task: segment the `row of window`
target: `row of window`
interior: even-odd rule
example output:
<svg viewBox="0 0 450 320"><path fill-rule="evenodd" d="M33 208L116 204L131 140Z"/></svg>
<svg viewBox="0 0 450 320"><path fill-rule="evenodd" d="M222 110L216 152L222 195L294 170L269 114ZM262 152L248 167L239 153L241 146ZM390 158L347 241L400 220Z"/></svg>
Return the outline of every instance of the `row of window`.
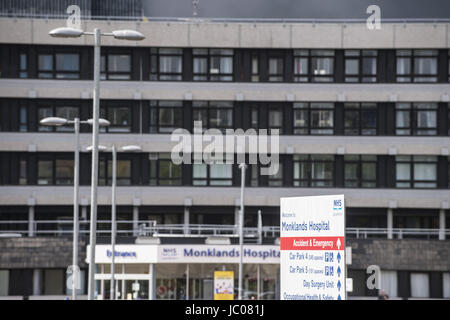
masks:
<svg viewBox="0 0 450 320"><path fill-rule="evenodd" d="M266 167L259 164L252 164L247 171L247 185L256 187L261 186L327 187L371 188L384 187L407 188L447 188L450 184L450 167L445 157L429 156L398 156L392 157L369 155L347 155L343 156L327 155L297 155L280 155L279 171L273 175L261 175L261 168ZM216 163L210 164L175 165L168 153L152 153L135 156L128 154L120 154L117 164L117 185L147 185L170 186L184 185L203 186L239 186L240 173L237 164ZM2 167L0 179L1 184L73 185L73 157L69 154L56 155L38 154L37 159L31 158L25 154L2 154ZM99 185L112 185L112 160L101 154L99 162ZM81 179L83 185L89 183L89 162L86 154L82 154L81 173L85 179ZM391 164L382 164L389 157ZM139 170L139 174L133 174L133 169ZM385 178L391 182L382 182Z"/></svg>
<svg viewBox="0 0 450 320"><path fill-rule="evenodd" d="M418 83L450 81L450 50L425 50L421 49L407 50L308 50L304 49L288 50L205 49L159 48L139 48L139 55L129 48L102 48L101 65L101 78L105 80L191 81L282 82L337 82L360 83L389 82L414 82ZM67 47L55 48L37 47L37 52L30 53L29 46L17 49L17 76L23 78L82 79L83 65L80 49ZM139 71L138 76L132 74Z"/></svg>
<svg viewBox="0 0 450 320"><path fill-rule="evenodd" d="M242 128L267 129L280 129L280 134L309 135L410 135L425 136L450 135L450 105L446 103L428 103L424 102L388 104L380 103L330 103L326 102L264 103L241 103L229 101L165 101L136 102L132 101L108 102L102 103L99 116L110 121L111 126L99 129L103 132L130 133L170 133L176 129L181 128L192 130L195 121L201 121L203 129L214 128L221 130ZM81 106L81 103L60 101L34 101L32 107L28 100L13 102L5 100L0 106L0 131L74 132L71 126L51 127L40 125L39 121L47 117L60 117L72 120L83 115L86 119L92 115L89 105Z"/></svg>

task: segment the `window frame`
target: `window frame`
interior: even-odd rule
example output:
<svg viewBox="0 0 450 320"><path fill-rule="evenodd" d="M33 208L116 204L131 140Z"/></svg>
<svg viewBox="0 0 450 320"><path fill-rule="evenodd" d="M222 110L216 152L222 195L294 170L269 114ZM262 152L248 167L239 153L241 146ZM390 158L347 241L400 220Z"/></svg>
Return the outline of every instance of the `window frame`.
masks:
<svg viewBox="0 0 450 320"><path fill-rule="evenodd" d="M234 78L234 74L235 50L232 48L192 48L192 76L191 80L197 82L233 82L235 77ZM219 69L219 73L211 73L211 60L214 58L223 58L227 58L231 57L232 61L231 64L232 68L231 73L224 73ZM199 73L194 71L195 60L196 58L201 59L206 59L206 73ZM217 50L232 50L232 54L225 54L213 53ZM202 51L206 50L205 52L199 53L195 53L196 50ZM223 77L230 77L230 79L223 79ZM202 77L197 79L196 77Z"/></svg>
<svg viewBox="0 0 450 320"><path fill-rule="evenodd" d="M176 129L184 127L183 122L183 115L185 110L183 101L177 100L151 100L150 103L149 131L150 133L159 134L170 134ZM162 109L173 109L172 112L174 116L178 110L180 116L181 114L179 127L176 123L174 123L171 125L160 125L160 113ZM173 129L171 131L163 130L165 128L169 129ZM175 122L175 117L173 117L174 121ZM173 106L169 106L170 103Z"/></svg>
<svg viewBox="0 0 450 320"><path fill-rule="evenodd" d="M37 79L46 79L69 80L77 80L81 79L81 56L80 52L76 50L70 51L71 50L53 49L45 49L37 51L36 56ZM72 54L77 56L78 60L78 71L57 70L57 55L61 54ZM51 57L52 65L51 70L40 69L40 65L39 60L41 55L50 55ZM75 77L58 77L59 74L75 75ZM19 76L22 71L20 67L20 58L19 61ZM51 77L40 76L47 73ZM26 52L21 51L20 54L26 54ZM27 68L29 64L27 60Z"/></svg>
<svg viewBox="0 0 450 320"><path fill-rule="evenodd" d="M217 129L225 133L226 129L234 129L234 101L192 101L192 117L193 121L192 126L192 131L194 127L194 121L200 121L195 119L195 112L197 111L201 113L204 112L206 113L206 123L202 123L203 132L207 129ZM218 126L213 126L211 122L212 116L212 110L231 111L231 125L229 126L222 125ZM223 103L230 104L230 106L218 106ZM205 104L201 106L196 106L196 104Z"/></svg>
<svg viewBox="0 0 450 320"><path fill-rule="evenodd" d="M150 81L183 81L183 75L184 57L182 48L150 48L150 68L149 77ZM179 73L169 72L161 72L161 65L160 61L161 57L177 57L181 59L181 70ZM182 51L179 54L175 53L161 53L161 50L167 50L165 49L178 50ZM164 78L165 76L170 77L180 77L175 79L170 79ZM153 63L156 63L155 69L153 69Z"/></svg>
<svg viewBox="0 0 450 320"><path fill-rule="evenodd" d="M395 72L395 83L438 83L439 67L439 55L438 50L432 49L396 49ZM421 58L434 58L436 62L436 74L416 74L415 72L416 60ZM410 72L407 74L398 74L399 59L409 59L409 64ZM420 55L419 52L421 51L431 51L435 54L429 55ZM408 81L399 81L399 78L404 78ZM430 81L426 81L419 79L422 78L430 79ZM404 54L399 54L400 52L404 52Z"/></svg>
<svg viewBox="0 0 450 320"><path fill-rule="evenodd" d="M57 185L64 186L73 186L74 180L74 162L73 155L67 154L54 154L42 153L37 155L36 170L36 185L51 186ZM57 161L71 161L72 163L71 177L69 183L58 183L59 179L68 179L65 177L58 177L57 172ZM42 161L51 162L51 177L46 178L51 182L46 184L44 183L40 183L41 178L39 170L39 163Z"/></svg>
<svg viewBox="0 0 450 320"><path fill-rule="evenodd" d="M74 132L74 125L62 126L45 126L40 124L40 120L39 113L40 109L47 108L51 109L51 113L52 113L51 117L57 117L57 109L67 107L76 109L78 114L77 117L80 118L81 108L80 104L68 100L66 101L39 101L36 106L36 112L37 126L36 128L38 132L47 132L70 133ZM75 120L73 119L67 119L70 120Z"/></svg>
<svg viewBox="0 0 450 320"><path fill-rule="evenodd" d="M24 79L28 78L29 74L28 70L29 62L29 56L27 52L21 50L19 53L19 69L18 67L19 73L19 78L23 78ZM22 63L22 56L25 56L25 65L23 68Z"/></svg>
<svg viewBox="0 0 450 320"><path fill-rule="evenodd" d="M344 188L377 188L377 178L378 164L378 160L376 155L372 156L358 155L344 155ZM375 165L375 175L374 179L364 179L363 168L364 164ZM357 174L356 179L351 179L346 177L345 172L346 174L346 165L357 165ZM353 182L357 185L348 184ZM375 159L371 159L369 158L375 157ZM368 184L374 184L369 186ZM351 157L354 159L349 159Z"/></svg>
<svg viewBox="0 0 450 320"><path fill-rule="evenodd" d="M355 102L350 102L348 103L344 103L344 110L343 108L344 116L344 135L353 136L377 136L377 103ZM375 112L375 123L374 127L363 127L363 113L368 110L374 112ZM347 127L347 120L346 116L351 112L358 112L358 124L357 128ZM375 133L364 133L366 132L370 132L366 130L373 130ZM357 133L351 133L356 132Z"/></svg>
<svg viewBox="0 0 450 320"><path fill-rule="evenodd" d="M103 103L100 109L100 118L104 118L110 122L110 126L103 126L99 127L99 132L106 133L132 133L133 111L133 107L126 105L130 103L129 101L124 101L122 102L109 102ZM114 122L110 119L112 109L127 109L129 115L128 119L129 121L129 125L124 125L120 124L116 125L112 123Z"/></svg>
<svg viewBox="0 0 450 320"><path fill-rule="evenodd" d="M409 155L403 155L401 156L396 156L395 161L395 187L401 189L438 189L438 161L437 156L425 156L428 157L435 157L435 161L415 160L423 156ZM436 180L416 180L414 174L415 164L434 164L436 172ZM399 164L409 164L409 173L410 179L403 179L399 180L397 177L397 170ZM415 184L433 184L434 182L434 186L425 187L423 186L416 187ZM399 157L409 157L409 160L399 160ZM398 186L401 184L406 184L407 182L410 186Z"/></svg>
<svg viewBox="0 0 450 320"><path fill-rule="evenodd" d="M344 52L344 83L378 83L378 74L377 70L378 64L378 50L356 49L345 49ZM375 74L364 74L364 59L375 59ZM353 75L349 75L346 71L347 63L350 60L356 60L358 63L358 70L357 74ZM358 55L346 55L351 51L358 52ZM375 81L365 81L366 78L370 78ZM349 81L350 78L357 81ZM375 55L369 53L371 52L375 52Z"/></svg>
<svg viewBox="0 0 450 320"><path fill-rule="evenodd" d="M323 83L331 83L335 82L336 68L336 51L333 49L294 49L293 54L293 75L292 82L300 82ZM313 74L313 59L319 59L322 58L332 59L332 74L317 75ZM300 59L305 58L307 59L307 75L296 74L295 65L296 67L296 58ZM306 78L306 81L298 81L298 78ZM307 54L301 54L300 52L303 52ZM327 54L325 53L332 53L333 54Z"/></svg>
<svg viewBox="0 0 450 320"><path fill-rule="evenodd" d="M233 185L234 172L233 168L234 164L227 164L225 160L225 155L223 158L223 163L217 163L207 164L203 162L198 164L193 161L192 168L192 186L199 187L213 186L216 187L232 187ZM212 178L211 173L212 165L225 165L230 166L231 170L231 177L227 178ZM199 178L194 176L194 166L201 165L206 167L206 177L201 177ZM226 184L220 184L221 181L226 182L230 182Z"/></svg>
<svg viewBox="0 0 450 320"><path fill-rule="evenodd" d="M155 186L182 186L183 170L183 164L175 165L171 159L170 153L149 153L149 163L150 169L148 185ZM160 171L162 162L168 162L174 166L179 167L180 171L180 176L177 178L163 178ZM167 183L161 183L163 182L169 182Z"/></svg>
<svg viewBox="0 0 450 320"><path fill-rule="evenodd" d="M267 82L284 82L285 66L285 57L281 54L275 54L273 53L268 55L267 60ZM278 66L278 61L281 61L281 74L280 72L273 74L270 71L270 63L272 59L276 59L277 60L277 64Z"/></svg>
<svg viewBox="0 0 450 320"><path fill-rule="evenodd" d="M398 136L428 136L432 137L438 135L438 104L431 102L432 103L424 102L403 102L395 104L395 134ZM418 112L423 112L425 111L434 112L436 117L436 127L420 128L418 126ZM397 123L398 119L398 112L405 112L409 114L409 126L402 127L398 127ZM419 106L426 103L435 107L433 108L425 108ZM435 132L432 134L419 134L418 131L424 131ZM402 130L407 130L410 132L407 134L398 133ZM404 106L409 105L409 108L401 107L402 105Z"/></svg>
<svg viewBox="0 0 450 320"><path fill-rule="evenodd" d="M133 55L131 50L119 50L111 48L102 48L101 56L100 75L100 81L128 81L132 80L133 76ZM123 55L129 56L130 66L130 71L109 71L109 56L121 56ZM125 78L113 78L116 76L128 76ZM104 70L102 70L102 62L104 58Z"/></svg>
<svg viewBox="0 0 450 320"><path fill-rule="evenodd" d="M335 104L332 102L295 102L293 105L293 135L335 135L335 123L334 119L335 115ZM312 127L313 113L317 111L318 112L323 111L327 111L332 113L331 117L332 123L331 127ZM296 111L305 111L307 115L307 126L296 126ZM321 104L329 104L333 106L326 108L315 107L315 105L319 105ZM295 107L297 105L302 105L306 105L306 108ZM319 130L331 130L323 133L318 133ZM306 130L305 133L301 133L295 130Z"/></svg>
<svg viewBox="0 0 450 320"><path fill-rule="evenodd" d="M312 187L317 188L334 188L336 179L335 160L335 155L324 155L298 154L293 156L293 187L308 188ZM332 169L332 179L312 179L312 166L314 163L318 163L331 165ZM299 178L295 178L296 172L296 163L298 163L300 168L302 163L306 166L307 178L300 178L300 170L299 174ZM322 157L325 159L319 160L315 160L314 157ZM325 185L314 185L317 183L321 183L321 181ZM330 186L325 184L330 183ZM303 159L299 158L303 156Z"/></svg>
<svg viewBox="0 0 450 320"><path fill-rule="evenodd" d="M132 158L125 153L117 154L116 165L117 172L116 175L116 182L117 186L129 186L133 185L132 181L133 177L133 167L132 169L133 163ZM109 152L108 154L101 154L99 159L98 168L98 186L112 186L112 156ZM123 177L119 176L119 163L125 162L129 162L130 173L129 177ZM109 175L110 167L111 169L111 175ZM103 162L103 168L101 167Z"/></svg>

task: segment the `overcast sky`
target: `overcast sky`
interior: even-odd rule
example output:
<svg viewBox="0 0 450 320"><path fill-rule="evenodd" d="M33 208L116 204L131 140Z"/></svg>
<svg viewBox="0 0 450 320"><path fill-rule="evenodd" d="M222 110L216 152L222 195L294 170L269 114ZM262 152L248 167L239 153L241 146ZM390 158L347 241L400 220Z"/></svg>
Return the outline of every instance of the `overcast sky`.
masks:
<svg viewBox="0 0 450 320"><path fill-rule="evenodd" d="M368 6L374 4L381 7L381 18L450 18L450 0L199 0L198 17L216 18L355 18L364 19L368 17L366 10ZM193 9L192 0L144 0L145 15L152 17L192 17Z"/></svg>

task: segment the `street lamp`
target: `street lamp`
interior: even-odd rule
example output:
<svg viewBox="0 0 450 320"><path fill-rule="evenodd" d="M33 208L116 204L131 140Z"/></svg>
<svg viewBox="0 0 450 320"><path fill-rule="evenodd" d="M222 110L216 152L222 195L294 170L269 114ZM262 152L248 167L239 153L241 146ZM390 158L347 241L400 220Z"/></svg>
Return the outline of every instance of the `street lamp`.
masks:
<svg viewBox="0 0 450 320"><path fill-rule="evenodd" d="M117 177L117 150L115 145L112 145L111 149L112 153L112 185L111 208L111 250L112 254L111 267L110 297L111 301L115 299L115 253L116 231L116 193ZM118 150L125 152L138 152L142 151L142 147L135 145L127 145L122 147ZM99 151L105 152L109 150L109 148L100 144L98 147ZM87 151L92 151L93 146L86 147ZM95 263L95 261L91 261L91 263Z"/></svg>
<svg viewBox="0 0 450 320"><path fill-rule="evenodd" d="M245 163L242 163L238 166L241 170L241 196L240 200L239 223L239 243L240 247L239 266L238 292L238 299L242 301L242 291L243 269L243 238L244 216L244 199L245 177L245 171L246 167Z"/></svg>
<svg viewBox="0 0 450 320"><path fill-rule="evenodd" d="M54 29L49 32L50 36L58 38L76 38L85 35L94 36L94 79L93 102L93 127L92 144L93 148L92 157L92 170L91 193L91 205L90 228L90 255L91 263L89 264L88 299L93 301L95 288L94 269L95 254L96 238L97 206L98 161L98 143L99 121L99 108L100 86L100 62L101 58L100 54L101 36L112 36L117 39L124 40L139 41L145 39L145 36L139 32L134 30L118 30L111 33L101 33L100 28L95 28L93 32L86 32L82 30L73 28L63 27Z"/></svg>
<svg viewBox="0 0 450 320"><path fill-rule="evenodd" d="M42 125L51 126L55 126L74 125L75 137L74 173L74 205L73 238L73 263L72 261L73 268L78 265L78 228L79 224L78 220L79 204L79 168L79 138L80 124L88 124L92 125L93 121L89 119L85 121L80 121L78 117L73 120L69 120L64 118L56 117L48 117L41 120L40 123ZM73 274L72 279L72 300L76 300L76 291L75 280L77 275ZM107 126L111 123L104 119L99 119L99 126Z"/></svg>

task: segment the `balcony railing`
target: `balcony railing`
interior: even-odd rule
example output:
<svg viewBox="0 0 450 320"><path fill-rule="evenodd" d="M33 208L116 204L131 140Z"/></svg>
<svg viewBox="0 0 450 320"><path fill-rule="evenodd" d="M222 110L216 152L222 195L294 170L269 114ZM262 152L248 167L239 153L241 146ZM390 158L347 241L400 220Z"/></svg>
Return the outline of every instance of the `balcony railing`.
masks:
<svg viewBox="0 0 450 320"><path fill-rule="evenodd" d="M117 223L117 237L182 237L187 238L215 236L224 236L232 238L238 237L238 225L202 224L157 224L156 221L143 221L119 220ZM38 236L45 237L52 236L71 237L73 233L73 222L70 220L35 220L30 222L25 220L11 220L7 221L0 221L0 237L29 237ZM443 238L450 239L450 229L404 228L349 228L346 228L346 238L351 239L386 238L390 237L393 239L416 238L423 239L439 239ZM244 237L246 242L252 242L261 243L263 239L273 238L280 238L280 230L279 226L264 226L260 227L245 227L243 230ZM111 220L99 220L97 223L97 236L110 236L111 232ZM79 225L79 229L80 237L88 237L89 233L89 220L80 220Z"/></svg>

